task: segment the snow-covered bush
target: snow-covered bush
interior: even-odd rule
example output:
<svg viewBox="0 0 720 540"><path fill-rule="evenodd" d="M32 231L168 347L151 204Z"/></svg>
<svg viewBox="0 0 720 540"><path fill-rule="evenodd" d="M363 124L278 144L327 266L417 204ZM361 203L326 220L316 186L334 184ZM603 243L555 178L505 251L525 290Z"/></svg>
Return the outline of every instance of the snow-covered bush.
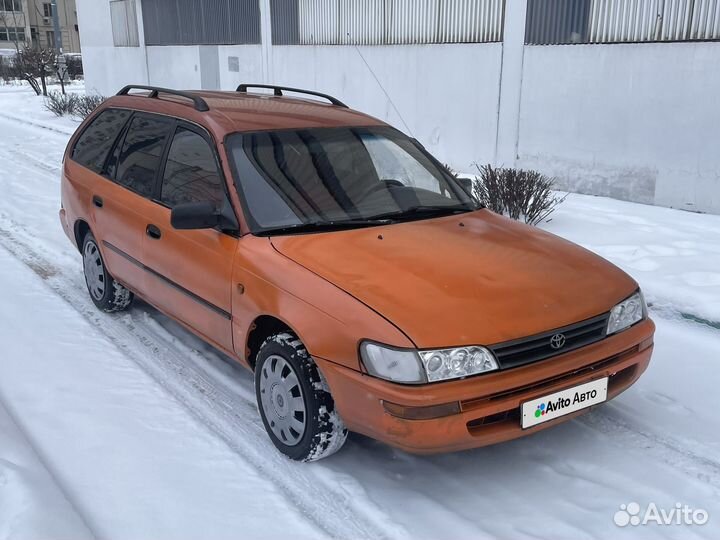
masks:
<svg viewBox="0 0 720 540"><path fill-rule="evenodd" d="M490 164L483 166L476 165L480 174L473 184L473 195L487 208L516 220L522 220L526 223L534 225L547 219L557 206L564 201L567 195L561 196L556 194L552 191L554 180L536 171L511 168L493 168Z"/></svg>
<svg viewBox="0 0 720 540"><path fill-rule="evenodd" d="M68 93L64 94L57 91L53 91L48 93L45 103L45 107L57 116L70 115L81 120L85 118L98 106L106 99L103 95L81 95L73 93Z"/></svg>
<svg viewBox="0 0 720 540"><path fill-rule="evenodd" d="M45 100L45 107L57 116L61 116L74 113L78 104L79 96L73 93L66 93L66 94L56 91L50 91Z"/></svg>
<svg viewBox="0 0 720 540"><path fill-rule="evenodd" d="M84 119L107 98L100 95L84 95L78 97L74 110L71 114L77 118Z"/></svg>

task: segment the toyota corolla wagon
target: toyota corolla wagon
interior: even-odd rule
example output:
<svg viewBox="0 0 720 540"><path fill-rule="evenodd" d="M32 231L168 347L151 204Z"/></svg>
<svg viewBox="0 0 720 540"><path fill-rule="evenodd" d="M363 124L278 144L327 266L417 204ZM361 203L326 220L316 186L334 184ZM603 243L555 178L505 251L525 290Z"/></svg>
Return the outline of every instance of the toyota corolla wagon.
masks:
<svg viewBox="0 0 720 540"><path fill-rule="evenodd" d="M140 297L253 372L259 411L273 445L292 459L311 462L341 449L349 429L414 453L448 452L482 446L531 434L574 417L614 397L634 383L650 363L654 329L637 283L609 262L565 240L485 210L419 142L325 94L276 86L242 85L234 92L184 92L154 87L128 86L96 109L71 138L62 167L61 225L80 253L90 298L103 311L123 310Z"/></svg>

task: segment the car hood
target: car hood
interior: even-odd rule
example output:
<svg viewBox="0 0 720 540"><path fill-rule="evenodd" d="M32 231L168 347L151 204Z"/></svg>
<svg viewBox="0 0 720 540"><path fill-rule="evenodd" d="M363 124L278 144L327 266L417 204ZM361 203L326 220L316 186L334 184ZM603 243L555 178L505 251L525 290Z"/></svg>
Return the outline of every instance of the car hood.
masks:
<svg viewBox="0 0 720 540"><path fill-rule="evenodd" d="M617 303L633 293L638 286L629 276L604 259L576 245L539 229L515 222L486 210L471 213L383 226L325 233L272 237L272 244L280 253L344 290L396 325L420 348L428 348L475 344L489 345L554 329L607 312Z"/></svg>

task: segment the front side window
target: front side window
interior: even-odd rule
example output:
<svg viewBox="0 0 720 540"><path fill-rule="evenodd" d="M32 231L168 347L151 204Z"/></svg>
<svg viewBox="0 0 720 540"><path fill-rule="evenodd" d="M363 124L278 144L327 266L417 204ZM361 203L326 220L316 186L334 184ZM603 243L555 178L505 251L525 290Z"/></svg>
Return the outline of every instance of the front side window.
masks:
<svg viewBox="0 0 720 540"><path fill-rule="evenodd" d="M225 198L215 156L208 142L200 134L180 126L176 131L169 150L162 183L161 200L172 208L179 204L210 201L220 207Z"/></svg>
<svg viewBox="0 0 720 540"><path fill-rule="evenodd" d="M71 159L97 173L101 173L108 153L130 115L130 111L119 109L106 109L97 116L83 132L78 139L71 153Z"/></svg>
<svg viewBox="0 0 720 540"><path fill-rule="evenodd" d="M421 219L476 209L476 203L448 173L410 139L396 130L386 127L345 127L234 134L228 138L227 145L236 174L236 183L246 206L251 227L255 233L294 228L299 231L326 226L368 226L373 222Z"/></svg>
<svg viewBox="0 0 720 540"><path fill-rule="evenodd" d="M168 118L140 113L134 115L128 130L120 152L115 178L116 182L134 191L143 196L149 197L153 194L156 175L159 167L169 130L174 122Z"/></svg>

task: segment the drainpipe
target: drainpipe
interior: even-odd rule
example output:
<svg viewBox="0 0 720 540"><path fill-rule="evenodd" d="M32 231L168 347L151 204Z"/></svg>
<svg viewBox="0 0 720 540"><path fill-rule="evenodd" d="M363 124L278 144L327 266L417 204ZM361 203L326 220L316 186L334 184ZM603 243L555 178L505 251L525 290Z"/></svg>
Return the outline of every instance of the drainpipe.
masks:
<svg viewBox="0 0 720 540"><path fill-rule="evenodd" d="M53 22L54 42L55 48L59 54L62 54L62 37L60 29L59 15L57 3L57 0L51 0L51 7Z"/></svg>

